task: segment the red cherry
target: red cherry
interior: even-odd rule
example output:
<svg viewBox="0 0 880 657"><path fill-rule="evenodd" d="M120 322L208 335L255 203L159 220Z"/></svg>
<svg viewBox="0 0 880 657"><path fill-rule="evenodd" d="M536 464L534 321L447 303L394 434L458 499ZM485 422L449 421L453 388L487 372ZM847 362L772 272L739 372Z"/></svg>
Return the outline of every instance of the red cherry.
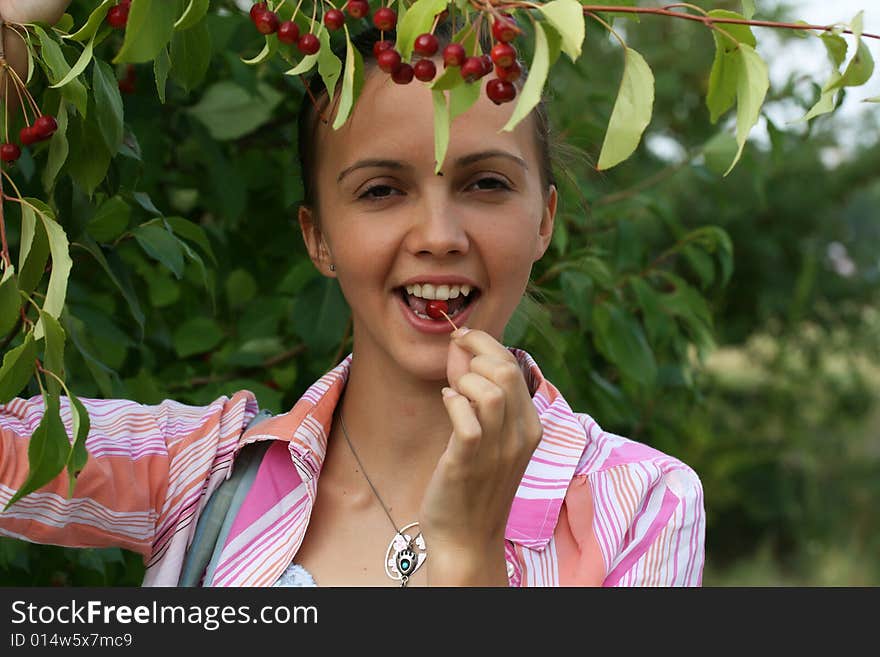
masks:
<svg viewBox="0 0 880 657"><path fill-rule="evenodd" d="M21 151L18 145L11 143L3 143L0 147L0 160L7 162L14 162L20 157Z"/></svg>
<svg viewBox="0 0 880 657"><path fill-rule="evenodd" d="M129 12L129 6L125 4L118 4L109 10L106 16L106 21L113 29L124 29L127 23Z"/></svg>
<svg viewBox="0 0 880 657"><path fill-rule="evenodd" d="M436 75L436 66L433 60L425 58L417 61L413 67L415 77L422 82L430 82Z"/></svg>
<svg viewBox="0 0 880 657"><path fill-rule="evenodd" d="M377 62L380 69L386 73L392 74L400 68L401 64L401 56L395 49L391 48L378 53Z"/></svg>
<svg viewBox="0 0 880 657"><path fill-rule="evenodd" d="M300 36L300 30L298 25L292 20L288 20L281 23L278 29L277 35L279 40L284 43L290 45L296 44Z"/></svg>
<svg viewBox="0 0 880 657"><path fill-rule="evenodd" d="M415 53L424 57L431 57L437 52L439 45L437 38L432 34L426 33L418 36L415 40L413 49Z"/></svg>
<svg viewBox="0 0 880 657"><path fill-rule="evenodd" d="M39 141L38 135L34 132L32 126L24 126L20 131L19 135L21 144L26 146Z"/></svg>
<svg viewBox="0 0 880 657"><path fill-rule="evenodd" d="M501 42L494 45L490 53L493 64L503 67L510 67L516 60L516 56L517 54L515 48L507 43Z"/></svg>
<svg viewBox="0 0 880 657"><path fill-rule="evenodd" d="M264 11L268 9L266 2L258 2L253 5L250 10L250 18L254 23L258 15Z"/></svg>
<svg viewBox="0 0 880 657"><path fill-rule="evenodd" d="M518 62L514 61L513 64L507 67L502 67L496 66L494 70L496 75L499 79L506 80L512 82L516 81L521 75L522 70Z"/></svg>
<svg viewBox="0 0 880 657"><path fill-rule="evenodd" d="M369 6L366 0L349 0L346 6L346 9L349 15L356 19L360 19L366 17L369 12Z"/></svg>
<svg viewBox="0 0 880 657"><path fill-rule="evenodd" d="M44 115L37 118L32 126L32 130L39 140L49 139L57 129L57 123L54 117L48 115Z"/></svg>
<svg viewBox="0 0 880 657"><path fill-rule="evenodd" d="M488 97L496 104L500 104L512 101L516 95L516 87L509 81L493 78L487 83L486 92Z"/></svg>
<svg viewBox="0 0 880 657"><path fill-rule="evenodd" d="M414 69L409 63L402 63L392 74L393 81L398 84L407 84L411 82L414 76Z"/></svg>
<svg viewBox="0 0 880 657"><path fill-rule="evenodd" d="M444 319L443 313L448 313L448 303L444 300L429 300L426 305L426 309L425 313L431 318L437 320Z"/></svg>
<svg viewBox="0 0 880 657"><path fill-rule="evenodd" d="M444 67L457 67L462 66L465 61L467 56L464 47L458 43L453 43L446 46L443 50Z"/></svg>
<svg viewBox="0 0 880 657"><path fill-rule="evenodd" d="M493 68L493 64L491 56L487 54L485 54L480 57L483 67L483 76L487 75L492 72Z"/></svg>
<svg viewBox="0 0 880 657"><path fill-rule="evenodd" d="M379 54L385 50L392 49L394 45L392 41L386 40L381 40L374 43L373 48L373 54L375 58L378 58Z"/></svg>
<svg viewBox="0 0 880 657"><path fill-rule="evenodd" d="M382 7L375 12L373 16L373 23L380 31L389 31L395 28L397 20L397 16L396 12L388 7Z"/></svg>
<svg viewBox="0 0 880 657"><path fill-rule="evenodd" d="M266 35L274 33L279 29L279 20L276 14L268 9L258 14L258 15L254 22L257 29L260 33Z"/></svg>
<svg viewBox="0 0 880 657"><path fill-rule="evenodd" d="M303 54L310 55L317 53L320 48L320 42L317 36L311 33L306 33L300 37L297 43L297 47Z"/></svg>
<svg viewBox="0 0 880 657"><path fill-rule="evenodd" d="M520 31L514 18L509 15L504 15L503 17L494 21L492 25L492 32L496 41L507 43L511 41L518 35Z"/></svg>
<svg viewBox="0 0 880 657"><path fill-rule="evenodd" d="M461 66L461 74L465 81L471 83L485 75L484 64L481 57L467 57L463 64Z"/></svg>
<svg viewBox="0 0 880 657"><path fill-rule="evenodd" d="M343 27L345 19L344 13L337 9L331 9L324 13L323 21L329 30L334 31Z"/></svg>

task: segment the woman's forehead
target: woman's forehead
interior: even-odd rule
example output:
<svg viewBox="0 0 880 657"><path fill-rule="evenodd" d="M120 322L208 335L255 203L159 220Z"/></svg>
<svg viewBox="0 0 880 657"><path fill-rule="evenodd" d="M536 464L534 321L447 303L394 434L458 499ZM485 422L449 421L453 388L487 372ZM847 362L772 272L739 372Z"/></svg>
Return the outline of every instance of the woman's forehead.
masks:
<svg viewBox="0 0 880 657"><path fill-rule="evenodd" d="M345 124L335 132L329 125L320 125L317 143L323 174L334 176L356 161L369 158L407 161L415 166L433 168L434 158L434 109L431 90L424 84L414 82L406 85L395 84L388 75L374 69L366 78L362 92ZM450 166L453 161L467 154L491 150L503 150L526 161L529 169L539 170L531 117L521 122L514 131L501 131L512 113L515 102L497 106L485 96L485 90L481 89L479 99L469 110L455 119L450 130L450 140L444 167Z"/></svg>

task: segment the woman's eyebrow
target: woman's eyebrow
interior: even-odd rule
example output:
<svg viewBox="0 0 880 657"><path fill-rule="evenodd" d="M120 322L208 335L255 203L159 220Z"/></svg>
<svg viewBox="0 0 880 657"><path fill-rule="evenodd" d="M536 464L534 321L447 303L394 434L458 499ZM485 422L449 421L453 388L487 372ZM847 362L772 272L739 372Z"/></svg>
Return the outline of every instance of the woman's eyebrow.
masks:
<svg viewBox="0 0 880 657"><path fill-rule="evenodd" d="M397 160L377 158L368 158L356 162L339 173L337 179L337 183L341 182L346 176L358 169L365 168L386 168L396 170L411 169L413 166ZM455 166L461 167L469 165L482 160L498 157L509 159L528 171L528 166L525 160L507 151L496 149L475 152L455 159Z"/></svg>

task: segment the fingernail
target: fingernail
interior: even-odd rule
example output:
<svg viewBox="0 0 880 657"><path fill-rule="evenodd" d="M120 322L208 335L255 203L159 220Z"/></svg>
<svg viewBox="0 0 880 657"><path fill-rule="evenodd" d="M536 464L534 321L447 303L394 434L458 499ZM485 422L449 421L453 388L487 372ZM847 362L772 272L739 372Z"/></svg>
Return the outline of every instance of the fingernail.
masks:
<svg viewBox="0 0 880 657"><path fill-rule="evenodd" d="M441 391L444 397L451 397L455 395L456 394L454 390L448 387L443 387Z"/></svg>
<svg viewBox="0 0 880 657"><path fill-rule="evenodd" d="M457 328L451 335L456 338L462 337L470 331L470 329L464 326Z"/></svg>

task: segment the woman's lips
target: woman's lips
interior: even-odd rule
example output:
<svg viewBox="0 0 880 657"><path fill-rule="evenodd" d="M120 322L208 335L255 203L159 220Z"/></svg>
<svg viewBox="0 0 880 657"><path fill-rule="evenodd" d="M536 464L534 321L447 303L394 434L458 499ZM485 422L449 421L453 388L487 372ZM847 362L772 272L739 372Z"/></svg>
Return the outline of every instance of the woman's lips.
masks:
<svg viewBox="0 0 880 657"><path fill-rule="evenodd" d="M403 298L403 296L398 289L395 295L397 299L399 307L411 326L420 331L425 333L436 334L446 334L450 333L454 330L451 324L444 317L440 320L424 319L417 316L412 310L407 302ZM481 294L477 292L477 296L462 310L450 319L458 326L462 326L466 321L471 313L473 308L478 304Z"/></svg>

